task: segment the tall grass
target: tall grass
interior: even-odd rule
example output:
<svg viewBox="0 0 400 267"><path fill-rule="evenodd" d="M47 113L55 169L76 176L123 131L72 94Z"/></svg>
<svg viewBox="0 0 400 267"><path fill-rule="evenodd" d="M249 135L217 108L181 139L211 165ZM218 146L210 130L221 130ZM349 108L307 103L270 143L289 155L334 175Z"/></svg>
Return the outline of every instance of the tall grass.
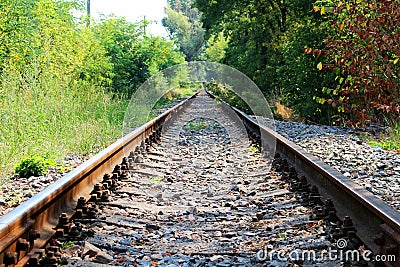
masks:
<svg viewBox="0 0 400 267"><path fill-rule="evenodd" d="M68 154L85 154L101 149L122 135L122 124L127 104L128 102L111 95L100 88L95 87L82 80L77 81L69 77L60 77L47 73L41 73L34 65L21 72L11 68L4 70L0 78L0 177L4 177L13 172L13 166L24 156L49 154L57 160Z"/></svg>

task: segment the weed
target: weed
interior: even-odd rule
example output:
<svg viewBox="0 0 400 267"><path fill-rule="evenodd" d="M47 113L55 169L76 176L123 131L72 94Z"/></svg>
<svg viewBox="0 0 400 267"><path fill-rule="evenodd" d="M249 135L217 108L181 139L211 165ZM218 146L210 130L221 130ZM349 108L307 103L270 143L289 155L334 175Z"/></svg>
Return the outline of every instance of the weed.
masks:
<svg viewBox="0 0 400 267"><path fill-rule="evenodd" d="M197 121L199 122L191 122L188 124L188 128L192 131L200 131L206 128L206 126L203 122Z"/></svg>
<svg viewBox="0 0 400 267"><path fill-rule="evenodd" d="M151 180L154 182L160 182L164 179L161 177L160 177L156 176L158 177L153 177Z"/></svg>
<svg viewBox="0 0 400 267"><path fill-rule="evenodd" d="M153 177L151 178L151 182L147 183L146 185L150 187L153 187L157 185L161 185L164 184L163 179L164 178L160 177L156 176L158 177Z"/></svg>
<svg viewBox="0 0 400 267"><path fill-rule="evenodd" d="M156 103L153 108L153 109L157 109L170 104L172 103L172 99L170 99L166 97L161 97Z"/></svg>
<svg viewBox="0 0 400 267"><path fill-rule="evenodd" d="M74 245L75 244L71 241L66 241L62 243L61 246L63 250L64 250Z"/></svg>
<svg viewBox="0 0 400 267"><path fill-rule="evenodd" d="M247 151L250 153L258 152L258 148L256 147L252 147Z"/></svg>
<svg viewBox="0 0 400 267"><path fill-rule="evenodd" d="M17 196L9 196L5 198L5 199L7 203L10 207L15 207L19 205L20 203L20 198Z"/></svg>
<svg viewBox="0 0 400 267"><path fill-rule="evenodd" d="M31 156L23 157L21 161L15 166L15 173L22 177L38 176L47 173L48 167L52 166L56 166L56 162L52 159L47 158L49 157L43 156L33 155Z"/></svg>

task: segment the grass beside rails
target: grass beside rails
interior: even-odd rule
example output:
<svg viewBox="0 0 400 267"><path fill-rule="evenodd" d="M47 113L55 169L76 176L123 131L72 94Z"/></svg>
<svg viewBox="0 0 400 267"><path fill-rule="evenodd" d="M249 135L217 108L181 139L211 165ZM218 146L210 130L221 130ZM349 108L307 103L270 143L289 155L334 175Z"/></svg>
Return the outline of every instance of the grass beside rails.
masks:
<svg viewBox="0 0 400 267"><path fill-rule="evenodd" d="M5 177L13 172L14 165L26 156L37 155L49 155L59 161L66 155L75 154L82 155L97 151L105 147L118 138L122 137L122 125L128 101L113 97L102 89L96 88L83 81L78 82L59 78L49 74L19 73L15 71L9 71L1 76L0 84L0 185L2 181L1 177Z"/></svg>
<svg viewBox="0 0 400 267"><path fill-rule="evenodd" d="M378 146L384 149L389 150L400 151L400 123L398 123L393 126L392 126L384 132L380 133L378 137L367 137L367 139L368 143L372 146Z"/></svg>

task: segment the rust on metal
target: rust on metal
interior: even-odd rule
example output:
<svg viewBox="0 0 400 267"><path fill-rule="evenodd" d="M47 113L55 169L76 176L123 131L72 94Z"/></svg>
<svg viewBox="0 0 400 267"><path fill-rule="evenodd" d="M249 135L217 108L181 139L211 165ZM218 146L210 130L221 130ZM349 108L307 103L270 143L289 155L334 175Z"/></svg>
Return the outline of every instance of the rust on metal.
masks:
<svg viewBox="0 0 400 267"><path fill-rule="evenodd" d="M140 147L142 141L148 137L154 132L160 133L161 127L166 120L170 118L172 113L182 109L192 98L198 96L196 94L165 112L149 122L133 131L117 141L54 183L49 186L39 193L7 214L0 218L0 264L22 266L32 260L32 266L41 258L45 256L35 253L26 253L21 250L22 246L25 250L26 242L21 243L21 238L29 240L29 245L28 250L32 252L36 251L44 246L53 235L58 231L62 234L67 234L68 230L66 225L68 223L61 218L61 224L65 223L64 227L59 225L58 218L62 213L69 217L75 212L75 208L81 197L88 198L95 184L100 183L104 175L111 172L116 164L120 162L124 155L125 151L131 151L136 147ZM53 264L53 255L47 254L46 260L49 265ZM18 247L22 254L28 254L18 259ZM155 136L156 142L159 137Z"/></svg>
<svg viewBox="0 0 400 267"><path fill-rule="evenodd" d="M234 107L230 106L239 116L243 121L244 124L255 132L261 133L262 138L266 139L263 145L267 144L270 139L276 139L276 151L280 156L280 162L286 160L296 167L300 175L304 174L308 178L308 182L318 187L320 195L327 199L333 199L337 215L336 217L343 218L350 216L355 229L357 229L357 235L374 253L381 254L387 253L387 249L394 251L396 250L394 246L382 250L382 246L377 245L374 237L383 233L386 241L396 245L397 250L396 254L396 262L386 264L389 266L400 266L400 254L399 250L400 244L400 213L396 211L380 199L336 170L324 163L315 156L309 153L299 146L275 132L274 130L261 125L254 119L248 115ZM210 92L206 92L212 97L215 98ZM266 146L264 149L270 149ZM283 169L285 164L282 164Z"/></svg>

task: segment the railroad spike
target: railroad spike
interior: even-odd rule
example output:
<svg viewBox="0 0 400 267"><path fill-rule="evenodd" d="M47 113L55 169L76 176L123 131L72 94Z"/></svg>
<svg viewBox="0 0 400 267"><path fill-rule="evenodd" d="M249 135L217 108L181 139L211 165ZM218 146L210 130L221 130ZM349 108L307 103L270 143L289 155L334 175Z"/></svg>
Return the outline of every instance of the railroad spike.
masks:
<svg viewBox="0 0 400 267"><path fill-rule="evenodd" d="M121 169L120 165L117 164L117 166L116 164L112 173L115 174L116 174L117 178L118 176L118 179L121 173Z"/></svg>
<svg viewBox="0 0 400 267"><path fill-rule="evenodd" d="M94 185L94 189L92 190L91 195L95 194L96 196L97 194L97 198L100 198L102 194L102 186L103 188L102 184L98 183Z"/></svg>
<svg viewBox="0 0 400 267"><path fill-rule="evenodd" d="M113 182L113 187L116 187L118 185L119 175L118 175L115 173L113 173L112 178L111 178Z"/></svg>
<svg viewBox="0 0 400 267"><path fill-rule="evenodd" d="M130 169L129 168L128 159L125 157L123 157L121 165L121 171L125 171Z"/></svg>
<svg viewBox="0 0 400 267"><path fill-rule="evenodd" d="M146 148L146 144L144 139L143 141L142 139L140 147L144 149Z"/></svg>
<svg viewBox="0 0 400 267"><path fill-rule="evenodd" d="M98 201L98 195L96 194L91 194L89 199L88 202L93 203Z"/></svg>
<svg viewBox="0 0 400 267"><path fill-rule="evenodd" d="M336 213L336 208L335 210L334 204L332 200L333 199L326 199L325 204L325 206L324 207L327 212L331 212L332 211Z"/></svg>
<svg viewBox="0 0 400 267"><path fill-rule="evenodd" d="M131 159L131 157L129 157L128 162L129 170L134 170L135 169L134 162L134 155Z"/></svg>
<svg viewBox="0 0 400 267"><path fill-rule="evenodd" d="M138 146L136 146L134 150L134 152L140 154L141 152L140 147Z"/></svg>
<svg viewBox="0 0 400 267"><path fill-rule="evenodd" d="M343 236L348 236L348 233L351 232L356 232L356 230L353 224L352 220L349 216L345 216L343 221L343 225L341 227L342 232Z"/></svg>
<svg viewBox="0 0 400 267"><path fill-rule="evenodd" d="M315 217L315 219L324 219L322 218L326 217L326 211L322 208L324 207L318 206L316 206L314 210L313 217Z"/></svg>
<svg viewBox="0 0 400 267"><path fill-rule="evenodd" d="M299 180L299 191L307 192L308 188L308 185L307 180L305 176L301 176Z"/></svg>
<svg viewBox="0 0 400 267"><path fill-rule="evenodd" d="M141 155L146 158L147 156L147 152L145 147L141 147L140 149L141 151Z"/></svg>
<svg viewBox="0 0 400 267"><path fill-rule="evenodd" d="M124 171L121 173L120 180L128 180L130 177L130 173L129 175L128 171Z"/></svg>
<svg viewBox="0 0 400 267"><path fill-rule="evenodd" d="M72 237L79 237L81 233L78 229L78 227L74 224L73 224L70 229L69 231L69 235Z"/></svg>
<svg viewBox="0 0 400 267"><path fill-rule="evenodd" d="M375 236L374 237L374 243L381 246L384 245L385 245L385 236L383 232Z"/></svg>
<svg viewBox="0 0 400 267"><path fill-rule="evenodd" d="M29 243L26 239L20 238L19 238L16 244L16 250L18 253L22 251L28 251L29 249Z"/></svg>
<svg viewBox="0 0 400 267"><path fill-rule="evenodd" d="M104 190L102 193L101 197L101 201L104 202L109 202L110 200L110 195L108 190Z"/></svg>
<svg viewBox="0 0 400 267"><path fill-rule="evenodd" d="M312 202L315 203L322 203L320 194L319 193L317 186L314 185L310 187L310 194L309 196Z"/></svg>
<svg viewBox="0 0 400 267"><path fill-rule="evenodd" d="M293 191L299 191L300 189L299 183L295 181L291 181L290 184L290 190Z"/></svg>
<svg viewBox="0 0 400 267"><path fill-rule="evenodd" d="M62 230L63 234L68 234L68 231L71 224L69 221L69 219L66 213L61 213L60 217L59 215L59 220L57 225L56 228L57 232L58 230Z"/></svg>
<svg viewBox="0 0 400 267"><path fill-rule="evenodd" d="M80 209L80 211L81 209L83 214L85 214L86 213L88 208L85 197L83 197L83 196L79 198L77 203L76 210Z"/></svg>
<svg viewBox="0 0 400 267"><path fill-rule="evenodd" d="M74 218L78 218L79 219L83 218L83 213L82 209L76 209L75 213Z"/></svg>
<svg viewBox="0 0 400 267"><path fill-rule="evenodd" d="M30 249L33 249L35 240L39 238L40 238L40 233L37 231L33 229L32 228L29 232L28 236L29 244Z"/></svg>
<svg viewBox="0 0 400 267"><path fill-rule="evenodd" d="M141 154L137 154L137 156L135 158L134 162L137 163L143 163L144 161L143 156L142 158ZM135 153L136 155L136 152Z"/></svg>
<svg viewBox="0 0 400 267"><path fill-rule="evenodd" d="M103 189L107 189L111 187L112 187L112 185L113 183L111 178L109 174L107 173L108 174L104 174L102 182L103 186Z"/></svg>
<svg viewBox="0 0 400 267"><path fill-rule="evenodd" d="M52 250L48 251L46 257L44 261L44 265L47 267L57 267L57 259L55 255L54 251L50 251Z"/></svg>
<svg viewBox="0 0 400 267"><path fill-rule="evenodd" d="M295 167L291 166L289 169L289 178L292 178L293 179L297 177L297 172Z"/></svg>
<svg viewBox="0 0 400 267"><path fill-rule="evenodd" d="M331 235L333 239L337 240L338 239L342 237L343 237L343 235L341 229L338 227L334 229Z"/></svg>
<svg viewBox="0 0 400 267"><path fill-rule="evenodd" d="M39 266L40 261L42 257L40 257L40 255L36 253L35 253L29 258L28 265L29 263L29 267L35 267Z"/></svg>
<svg viewBox="0 0 400 267"><path fill-rule="evenodd" d="M90 217L94 217L98 212L98 208L96 204L92 204L89 208L87 214Z"/></svg>
<svg viewBox="0 0 400 267"><path fill-rule="evenodd" d="M56 238L59 238L64 236L64 230L62 229L57 229L54 235Z"/></svg>
<svg viewBox="0 0 400 267"><path fill-rule="evenodd" d="M6 252L5 256L4 257L3 263L7 266L8 265L12 265L17 264L18 260L18 256L16 252Z"/></svg>

